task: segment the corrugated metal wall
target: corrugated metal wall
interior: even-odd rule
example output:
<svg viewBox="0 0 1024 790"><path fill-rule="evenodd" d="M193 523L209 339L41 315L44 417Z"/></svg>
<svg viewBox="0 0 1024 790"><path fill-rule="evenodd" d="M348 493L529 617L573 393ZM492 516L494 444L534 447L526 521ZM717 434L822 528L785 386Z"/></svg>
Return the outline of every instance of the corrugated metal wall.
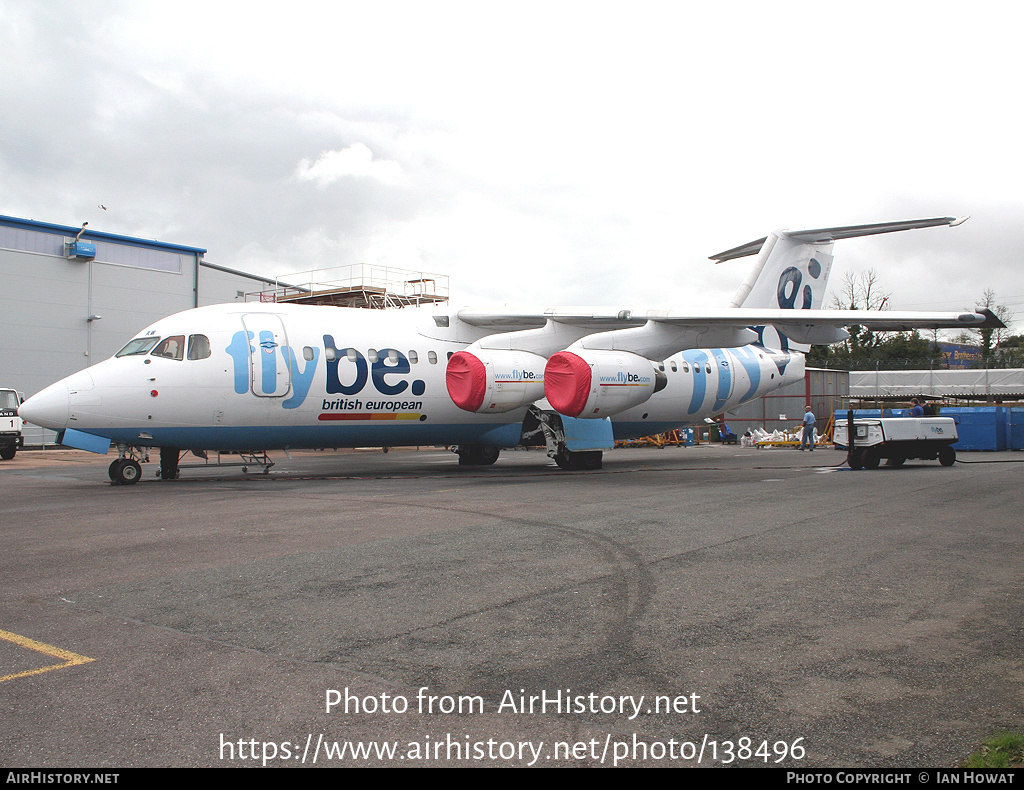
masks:
<svg viewBox="0 0 1024 790"><path fill-rule="evenodd" d="M804 381L779 389L726 414L726 422L734 432L741 435L749 428L759 427L768 431L793 429L801 423L806 405L810 403L818 421L819 429L823 429L833 411L844 406L849 393L849 373L842 371L809 368L806 372Z"/></svg>
<svg viewBox="0 0 1024 790"><path fill-rule="evenodd" d="M261 280L227 270L200 266L201 250L148 243L117 237L116 241L96 241L96 260L67 260L64 246L75 238L70 229L5 218L0 225L0 386L14 388L27 397L58 380L110 356L147 325L170 314L204 304L235 301L237 293L260 289ZM24 434L29 445L53 441L53 433L28 425ZM196 294L197 269L200 293ZM102 317L89 321L90 315Z"/></svg>

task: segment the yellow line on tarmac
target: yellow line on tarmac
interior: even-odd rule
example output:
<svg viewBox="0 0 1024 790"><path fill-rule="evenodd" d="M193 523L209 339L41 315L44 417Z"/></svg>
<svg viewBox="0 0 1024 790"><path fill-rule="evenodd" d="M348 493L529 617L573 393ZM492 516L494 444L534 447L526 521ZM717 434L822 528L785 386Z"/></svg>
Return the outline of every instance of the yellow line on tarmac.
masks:
<svg viewBox="0 0 1024 790"><path fill-rule="evenodd" d="M83 656L12 633L0 630L0 638L13 643L27 649L42 653L53 657L62 659L63 663L57 664L0 677L0 682L43 673L48 671L82 664L94 661L95 659Z"/></svg>

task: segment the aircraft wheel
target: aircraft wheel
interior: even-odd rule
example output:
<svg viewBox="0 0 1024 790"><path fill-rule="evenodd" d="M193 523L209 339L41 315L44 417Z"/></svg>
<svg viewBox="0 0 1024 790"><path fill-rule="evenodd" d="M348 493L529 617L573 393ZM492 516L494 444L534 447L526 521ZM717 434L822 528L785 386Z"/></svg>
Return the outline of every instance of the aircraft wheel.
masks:
<svg viewBox="0 0 1024 790"><path fill-rule="evenodd" d="M483 465L491 465L496 462L500 454L500 448L489 445L460 445L458 452L460 465L476 466Z"/></svg>
<svg viewBox="0 0 1024 790"><path fill-rule="evenodd" d="M952 466L956 460L956 455L955 451L952 447L947 445L947 446L941 448L938 453L938 458L941 465L948 467Z"/></svg>
<svg viewBox="0 0 1024 790"><path fill-rule="evenodd" d="M115 468L112 463L113 475L113 481L115 485L132 485L138 482L142 475L141 465L136 461L132 459L119 459Z"/></svg>
<svg viewBox="0 0 1024 790"><path fill-rule="evenodd" d="M111 462L108 468L108 474L109 478L112 482L116 482L119 468L126 459L118 458Z"/></svg>
<svg viewBox="0 0 1024 790"><path fill-rule="evenodd" d="M902 456L894 456L887 459L886 464L887 466L897 468L903 466L906 460L906 458Z"/></svg>
<svg viewBox="0 0 1024 790"><path fill-rule="evenodd" d="M863 458L863 450L856 450L848 455L848 461L849 465L852 470L858 470L862 469L864 465Z"/></svg>
<svg viewBox="0 0 1024 790"><path fill-rule="evenodd" d="M17 447L15 445L11 445L0 449L0 459L5 460L12 460L15 456L17 451Z"/></svg>
<svg viewBox="0 0 1024 790"><path fill-rule="evenodd" d="M564 449L555 455L554 459L559 468L568 471L592 470L601 469L603 465L603 455L602 451L573 452Z"/></svg>
<svg viewBox="0 0 1024 790"><path fill-rule="evenodd" d="M864 468L870 470L874 470L879 467L881 459L879 452L873 448L869 448L864 451L863 462Z"/></svg>

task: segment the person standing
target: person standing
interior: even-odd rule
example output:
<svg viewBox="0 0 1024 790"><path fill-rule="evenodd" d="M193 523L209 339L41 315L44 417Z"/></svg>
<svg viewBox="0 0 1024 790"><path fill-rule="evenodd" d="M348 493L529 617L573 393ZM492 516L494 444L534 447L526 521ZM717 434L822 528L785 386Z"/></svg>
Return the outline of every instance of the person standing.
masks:
<svg viewBox="0 0 1024 790"><path fill-rule="evenodd" d="M912 407L909 413L909 417L924 417L924 410L920 402L916 397L912 401Z"/></svg>
<svg viewBox="0 0 1024 790"><path fill-rule="evenodd" d="M810 405L807 405L803 421L802 437L801 441L800 450L802 451L807 447L812 452L814 448L814 434L815 416Z"/></svg>

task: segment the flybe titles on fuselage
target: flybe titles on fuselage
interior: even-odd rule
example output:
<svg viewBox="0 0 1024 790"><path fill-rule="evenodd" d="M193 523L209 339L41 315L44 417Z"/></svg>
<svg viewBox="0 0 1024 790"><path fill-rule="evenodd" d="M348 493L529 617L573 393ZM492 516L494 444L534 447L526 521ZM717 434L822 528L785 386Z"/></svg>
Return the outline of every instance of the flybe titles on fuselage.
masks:
<svg viewBox="0 0 1024 790"><path fill-rule="evenodd" d="M281 407L293 410L302 405L309 395L322 357L325 365L324 391L327 396L364 396L360 398L323 397L323 409L350 412L355 409L395 412L401 411L420 412L423 401L413 399L425 394L426 383L420 378L409 379L411 367L408 357L396 349L380 348L373 363L356 348L338 348L332 335L323 334L323 348L304 346L298 354L291 346L280 344L272 330L250 331L236 331L225 350L232 359L234 391L239 395L248 393L265 398L281 398ZM421 414L414 414L390 416L390 418L421 419Z"/></svg>

